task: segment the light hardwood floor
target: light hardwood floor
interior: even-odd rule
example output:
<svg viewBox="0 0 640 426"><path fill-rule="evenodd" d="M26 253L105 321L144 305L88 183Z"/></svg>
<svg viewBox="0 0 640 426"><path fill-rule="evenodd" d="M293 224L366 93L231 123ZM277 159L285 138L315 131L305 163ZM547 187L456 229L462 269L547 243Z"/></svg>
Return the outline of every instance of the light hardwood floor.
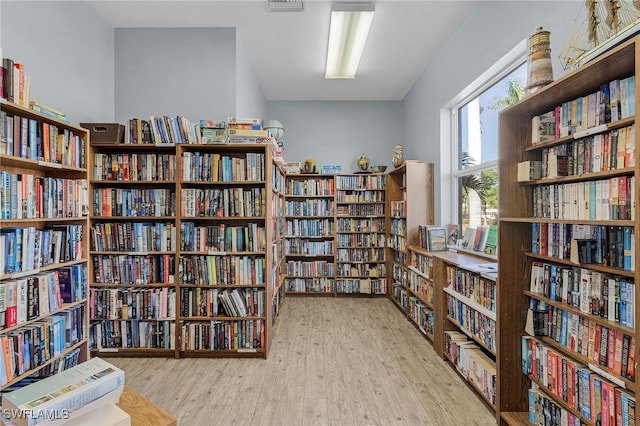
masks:
<svg viewBox="0 0 640 426"><path fill-rule="evenodd" d="M170 359L110 358L111 362L125 371L127 385L177 417L179 425L191 426L210 425L496 425L494 413L465 385L454 370L435 354L431 346L387 299L290 297L285 302L276 325L275 336L268 359Z"/></svg>

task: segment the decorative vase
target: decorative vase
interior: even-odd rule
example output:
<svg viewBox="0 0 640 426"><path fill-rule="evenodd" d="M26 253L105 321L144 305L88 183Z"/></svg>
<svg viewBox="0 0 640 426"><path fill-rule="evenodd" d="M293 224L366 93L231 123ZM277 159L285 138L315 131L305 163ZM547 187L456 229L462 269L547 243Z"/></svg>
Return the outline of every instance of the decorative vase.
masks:
<svg viewBox="0 0 640 426"><path fill-rule="evenodd" d="M528 74L528 79L526 89L527 94L531 94L549 83L553 82L553 75L550 44L550 32L546 31L540 26L534 34L530 36L529 41Z"/></svg>
<svg viewBox="0 0 640 426"><path fill-rule="evenodd" d="M403 162L404 161L403 156L403 150L402 146L398 144L394 147L393 152L392 163L396 168L400 166Z"/></svg>
<svg viewBox="0 0 640 426"><path fill-rule="evenodd" d="M358 168L362 171L364 172L368 170L370 162L370 160L366 157L364 152L358 160Z"/></svg>

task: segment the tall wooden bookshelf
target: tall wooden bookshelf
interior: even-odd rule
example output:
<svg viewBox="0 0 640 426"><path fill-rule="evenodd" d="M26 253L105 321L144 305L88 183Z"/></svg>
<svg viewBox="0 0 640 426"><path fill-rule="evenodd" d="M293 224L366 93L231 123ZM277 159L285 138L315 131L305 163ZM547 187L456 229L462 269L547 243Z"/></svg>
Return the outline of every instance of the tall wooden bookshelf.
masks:
<svg viewBox="0 0 640 426"><path fill-rule="evenodd" d="M364 294L387 295L386 256L386 235L385 174L367 174L336 175L336 294Z"/></svg>
<svg viewBox="0 0 640 426"><path fill-rule="evenodd" d="M89 150L90 190L90 255L91 349L94 354L102 356L177 356L176 311L177 288L176 283L176 254L181 235L177 219L177 200L176 196L177 170L175 145L160 146L150 143L91 145Z"/></svg>
<svg viewBox="0 0 640 426"><path fill-rule="evenodd" d="M549 166L549 153L562 155L569 144L586 147L596 146L595 141L613 137L613 132L622 133L624 129L635 125L638 109L633 101L633 111L621 119L605 123L594 123L588 113L587 127L580 126L573 134L550 137L546 142L532 143L533 137L539 130L531 125L534 118L584 97L588 98L613 82L636 76L640 55L640 38L635 36L500 113L499 140L499 265L500 273L497 306L498 334L497 356L498 364L498 419L501 424L521 424L529 420L529 398L538 399L548 411L554 407L568 418L572 416L589 425L601 423L595 417L597 407L588 405L591 412L586 416L584 403L576 404L575 386L564 387L564 370L573 381L578 370L579 391L589 390L589 397L597 398L596 386L606 390L614 389L614 410L626 410L630 406L619 402L634 399L637 388L635 369L638 358L638 329L635 322L623 325L619 319L610 319L610 310L591 313L592 302L600 303L609 292L593 290L589 295L590 279L597 277L615 291L624 282L629 291L625 300L633 305L633 317L638 318L638 291L635 281L638 277L639 266L637 257L625 268L611 266L606 259L598 265L587 258L576 259L566 234L571 233L571 239L587 226L593 231L612 228L635 231L639 224L635 209L640 193L635 181L628 188L627 205L634 214L629 218L616 216L611 209L599 210L592 216L584 197L579 198L587 209L577 213L566 205L546 202L555 198L549 191L562 191L577 186L605 185L612 188L614 182L635 180L638 174L637 132L631 131L631 147L623 164L605 163L583 152L582 158L570 156L579 164L572 164L571 172L527 182L518 182L518 162L543 161ZM543 377L529 362L543 354L569 368ZM559 293L549 293L556 286L546 285L547 278L537 279L540 267L562 271ZM555 229L566 237L558 243L562 250L540 250L540 228L553 231L546 235L547 243L553 242ZM564 282L572 282L577 273L582 279L565 298ZM590 204L600 208L606 201L617 206L612 193ZM599 161L599 170L584 166L584 159ZM632 238L628 247L634 253L638 253L638 238ZM600 329L601 348L593 350L597 333ZM626 95L639 100L637 85ZM610 362L610 334L613 338L613 368ZM602 337L602 330L606 330L606 344ZM639 415L631 424L640 424ZM608 297L607 308L614 301ZM530 388L539 388L530 395ZM558 198L565 202L572 198Z"/></svg>
<svg viewBox="0 0 640 426"><path fill-rule="evenodd" d="M299 175L287 174L285 181L286 194L285 213L285 228L286 277L285 281L287 294L324 295L334 295L335 291L335 183L333 175Z"/></svg>
<svg viewBox="0 0 640 426"><path fill-rule="evenodd" d="M416 160L407 160L387 174L387 229L388 265L387 275L392 281L388 289L390 298L405 314L410 315L409 308L408 277L409 245L419 246L419 225L434 224L434 201L433 194L434 188L433 173L434 167L432 163L426 163Z"/></svg>
<svg viewBox="0 0 640 426"><path fill-rule="evenodd" d="M272 197L270 221L272 222L270 247L271 251L271 278L268 284L270 293L271 304L269 308L272 311L266 316L271 318L271 326L268 331L272 333L276 325L276 321L283 303L286 289L285 280L286 267L285 246L285 231L286 227L285 212L285 175L280 165L274 162L272 165L271 183L272 189L271 197ZM272 340L268 337L268 341Z"/></svg>
<svg viewBox="0 0 640 426"><path fill-rule="evenodd" d="M30 376L46 377L64 369L85 361L89 358L88 339L87 267L89 246L86 149L90 139L86 129L40 114L1 99L0 104L0 118L3 130L0 157L0 243L1 250L0 275L0 340L5 356L0 357L0 390L4 392L23 379ZM23 356L28 349L30 357Z"/></svg>
<svg viewBox="0 0 640 426"><path fill-rule="evenodd" d="M179 225L182 236L178 254L179 261L177 282L180 292L177 311L180 330L180 357L236 356L251 357L266 357L270 344L274 298L274 293L279 290L276 283L269 283L274 277L273 243L278 244L278 236L272 216L280 199L274 192L274 172L271 144L179 144L177 153L180 169L178 184Z"/></svg>

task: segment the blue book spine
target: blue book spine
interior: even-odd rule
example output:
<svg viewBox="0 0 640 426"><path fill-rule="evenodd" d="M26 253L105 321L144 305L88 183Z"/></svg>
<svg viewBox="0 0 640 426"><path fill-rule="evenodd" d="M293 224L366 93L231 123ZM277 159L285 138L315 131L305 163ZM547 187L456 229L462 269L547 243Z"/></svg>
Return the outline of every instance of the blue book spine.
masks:
<svg viewBox="0 0 640 426"><path fill-rule="evenodd" d="M628 308L627 304L629 297L628 291L629 289L628 284L624 281L620 281L620 293L619 316L619 322L624 326L630 326L627 322L627 308ZM632 327L635 325L631 325Z"/></svg>
<svg viewBox="0 0 640 426"><path fill-rule="evenodd" d="M560 342L563 346L567 346L567 332L569 319L568 318L568 312L563 310L561 315L561 327Z"/></svg>
<svg viewBox="0 0 640 426"><path fill-rule="evenodd" d="M634 116L635 114L635 76L631 76L627 78L628 82L628 100L629 116Z"/></svg>
<svg viewBox="0 0 640 426"><path fill-rule="evenodd" d="M11 178L10 173L6 171L2 171L0 174L0 219L10 219L11 199Z"/></svg>
<svg viewBox="0 0 640 426"><path fill-rule="evenodd" d="M591 410L590 397L591 393L590 384L590 373L588 369L582 368L579 373L579 379L580 411L583 417L587 419L591 419Z"/></svg>
<svg viewBox="0 0 640 426"><path fill-rule="evenodd" d="M551 265L550 268L549 290L549 298L552 300L556 300L556 282L557 266L555 265Z"/></svg>
<svg viewBox="0 0 640 426"><path fill-rule="evenodd" d="M16 251L16 231L11 229L10 229L3 232L5 236L5 251L4 255L6 260L5 269L7 274L11 274L17 271L15 269Z"/></svg>
<svg viewBox="0 0 640 426"><path fill-rule="evenodd" d="M632 259L632 241L631 234L632 228L627 226L623 228L623 266L625 270L633 270Z"/></svg>
<svg viewBox="0 0 640 426"><path fill-rule="evenodd" d="M38 160L38 122L34 119L28 119L28 158L34 160Z"/></svg>
<svg viewBox="0 0 640 426"><path fill-rule="evenodd" d="M21 272L23 267L22 262L23 240L23 228L16 228L15 239L15 249L14 251L15 255L14 266L14 272Z"/></svg>

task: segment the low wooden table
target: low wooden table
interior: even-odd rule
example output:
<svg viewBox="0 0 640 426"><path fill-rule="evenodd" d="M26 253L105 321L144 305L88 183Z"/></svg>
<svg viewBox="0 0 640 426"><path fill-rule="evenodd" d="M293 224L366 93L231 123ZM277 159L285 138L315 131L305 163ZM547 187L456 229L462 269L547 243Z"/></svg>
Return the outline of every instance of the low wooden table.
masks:
<svg viewBox="0 0 640 426"><path fill-rule="evenodd" d="M130 415L132 426L177 426L177 421L175 417L163 409L152 403L130 388L125 386L117 406Z"/></svg>

